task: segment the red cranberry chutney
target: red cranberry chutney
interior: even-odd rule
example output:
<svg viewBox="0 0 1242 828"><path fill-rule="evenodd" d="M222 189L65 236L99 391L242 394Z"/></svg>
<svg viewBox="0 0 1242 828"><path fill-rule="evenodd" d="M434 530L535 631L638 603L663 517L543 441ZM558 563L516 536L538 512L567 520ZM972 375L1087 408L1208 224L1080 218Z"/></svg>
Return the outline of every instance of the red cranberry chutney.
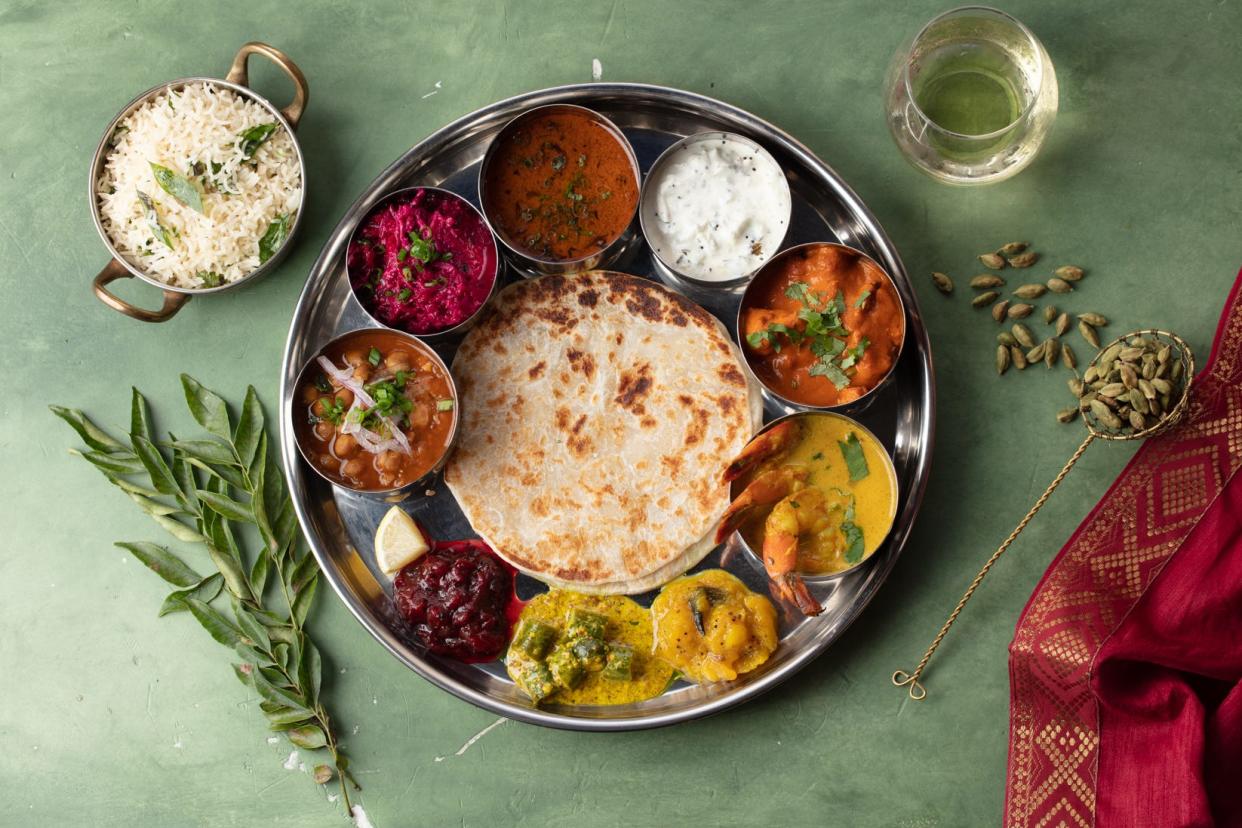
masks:
<svg viewBox="0 0 1242 828"><path fill-rule="evenodd" d="M463 199L447 192L424 188L416 188L384 201L365 218L348 251L348 271L353 289L366 310L385 325L417 335L441 332L467 320L486 300L497 277L497 258L490 231L476 211Z"/></svg>
<svg viewBox="0 0 1242 828"><path fill-rule="evenodd" d="M433 548L401 571L394 582L394 596L397 608L429 651L467 662L488 662L498 657L508 642L510 627L520 612L521 604L514 591L514 571L481 540L434 542Z"/></svg>

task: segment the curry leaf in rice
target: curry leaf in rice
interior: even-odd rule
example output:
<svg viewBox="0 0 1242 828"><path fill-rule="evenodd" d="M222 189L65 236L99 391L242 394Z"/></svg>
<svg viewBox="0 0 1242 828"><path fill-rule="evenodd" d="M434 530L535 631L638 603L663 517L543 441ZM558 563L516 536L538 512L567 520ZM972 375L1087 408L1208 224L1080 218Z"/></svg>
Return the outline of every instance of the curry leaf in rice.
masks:
<svg viewBox="0 0 1242 828"><path fill-rule="evenodd" d="M266 231L259 241L259 258L260 264L265 263L272 257L288 237L291 224L291 215L279 215L268 227Z"/></svg>
<svg viewBox="0 0 1242 828"><path fill-rule="evenodd" d="M181 203L199 213L205 213L200 192L189 179L162 165L149 163L157 183L162 189Z"/></svg>

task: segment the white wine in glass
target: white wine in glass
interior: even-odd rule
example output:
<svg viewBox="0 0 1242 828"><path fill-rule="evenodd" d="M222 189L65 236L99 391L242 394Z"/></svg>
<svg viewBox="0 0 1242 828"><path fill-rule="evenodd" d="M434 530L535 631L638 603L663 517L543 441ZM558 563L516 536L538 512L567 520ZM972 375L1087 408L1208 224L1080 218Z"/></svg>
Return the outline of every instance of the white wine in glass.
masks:
<svg viewBox="0 0 1242 828"><path fill-rule="evenodd" d="M1034 159L1057 113L1058 91L1054 67L1041 43L1023 24L1003 12L987 7L961 7L934 18L899 49L890 66L886 86L886 113L890 131L900 150L918 168L936 178L954 184L992 183L1014 175Z"/></svg>

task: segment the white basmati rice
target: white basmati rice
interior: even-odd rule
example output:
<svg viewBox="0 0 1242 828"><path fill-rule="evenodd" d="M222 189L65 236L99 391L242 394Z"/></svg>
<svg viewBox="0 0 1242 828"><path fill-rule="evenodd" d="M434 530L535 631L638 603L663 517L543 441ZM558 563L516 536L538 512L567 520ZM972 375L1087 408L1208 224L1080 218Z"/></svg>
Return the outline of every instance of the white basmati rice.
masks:
<svg viewBox="0 0 1242 828"><path fill-rule="evenodd" d="M140 270L158 280L177 287L200 288L241 280L260 265L259 241L273 222L287 215L290 228L302 198L302 183L297 153L290 134L281 126L247 160L240 135L247 129L275 121L262 105L209 83L195 83L176 91L165 91L135 110L118 126L96 187L102 224L117 251ZM179 201L159 187L150 164L159 164L191 179L202 193L203 215ZM153 231L138 192L150 198L172 242L171 250Z"/></svg>

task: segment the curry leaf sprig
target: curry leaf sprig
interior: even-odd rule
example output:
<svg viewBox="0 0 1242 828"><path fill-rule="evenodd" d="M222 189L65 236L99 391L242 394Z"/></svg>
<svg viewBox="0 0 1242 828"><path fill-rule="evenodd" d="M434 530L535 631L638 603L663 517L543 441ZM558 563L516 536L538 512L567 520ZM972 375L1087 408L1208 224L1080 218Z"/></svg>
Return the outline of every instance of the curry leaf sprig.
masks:
<svg viewBox="0 0 1242 828"><path fill-rule="evenodd" d="M237 678L261 697L260 706L272 730L283 732L292 744L304 750L326 750L332 764L316 766L313 778L321 784L338 777L346 810L350 810L349 785L357 788L331 719L321 700L321 655L304 628L315 595L319 572L315 560L302 544L291 500L269 446L262 408L254 388L249 387L234 427L225 400L183 373L181 380L190 413L207 434L198 439L157 440L146 399L134 388L128 446L107 433L78 410L51 405L52 412L71 426L86 444L85 450L70 450L86 459L178 541L203 546L216 571L204 576L177 554L162 546L145 541L117 543L174 587L158 613L190 612L216 641L234 650L242 659L233 665ZM258 537L261 549L248 551L240 530L247 524Z"/></svg>

